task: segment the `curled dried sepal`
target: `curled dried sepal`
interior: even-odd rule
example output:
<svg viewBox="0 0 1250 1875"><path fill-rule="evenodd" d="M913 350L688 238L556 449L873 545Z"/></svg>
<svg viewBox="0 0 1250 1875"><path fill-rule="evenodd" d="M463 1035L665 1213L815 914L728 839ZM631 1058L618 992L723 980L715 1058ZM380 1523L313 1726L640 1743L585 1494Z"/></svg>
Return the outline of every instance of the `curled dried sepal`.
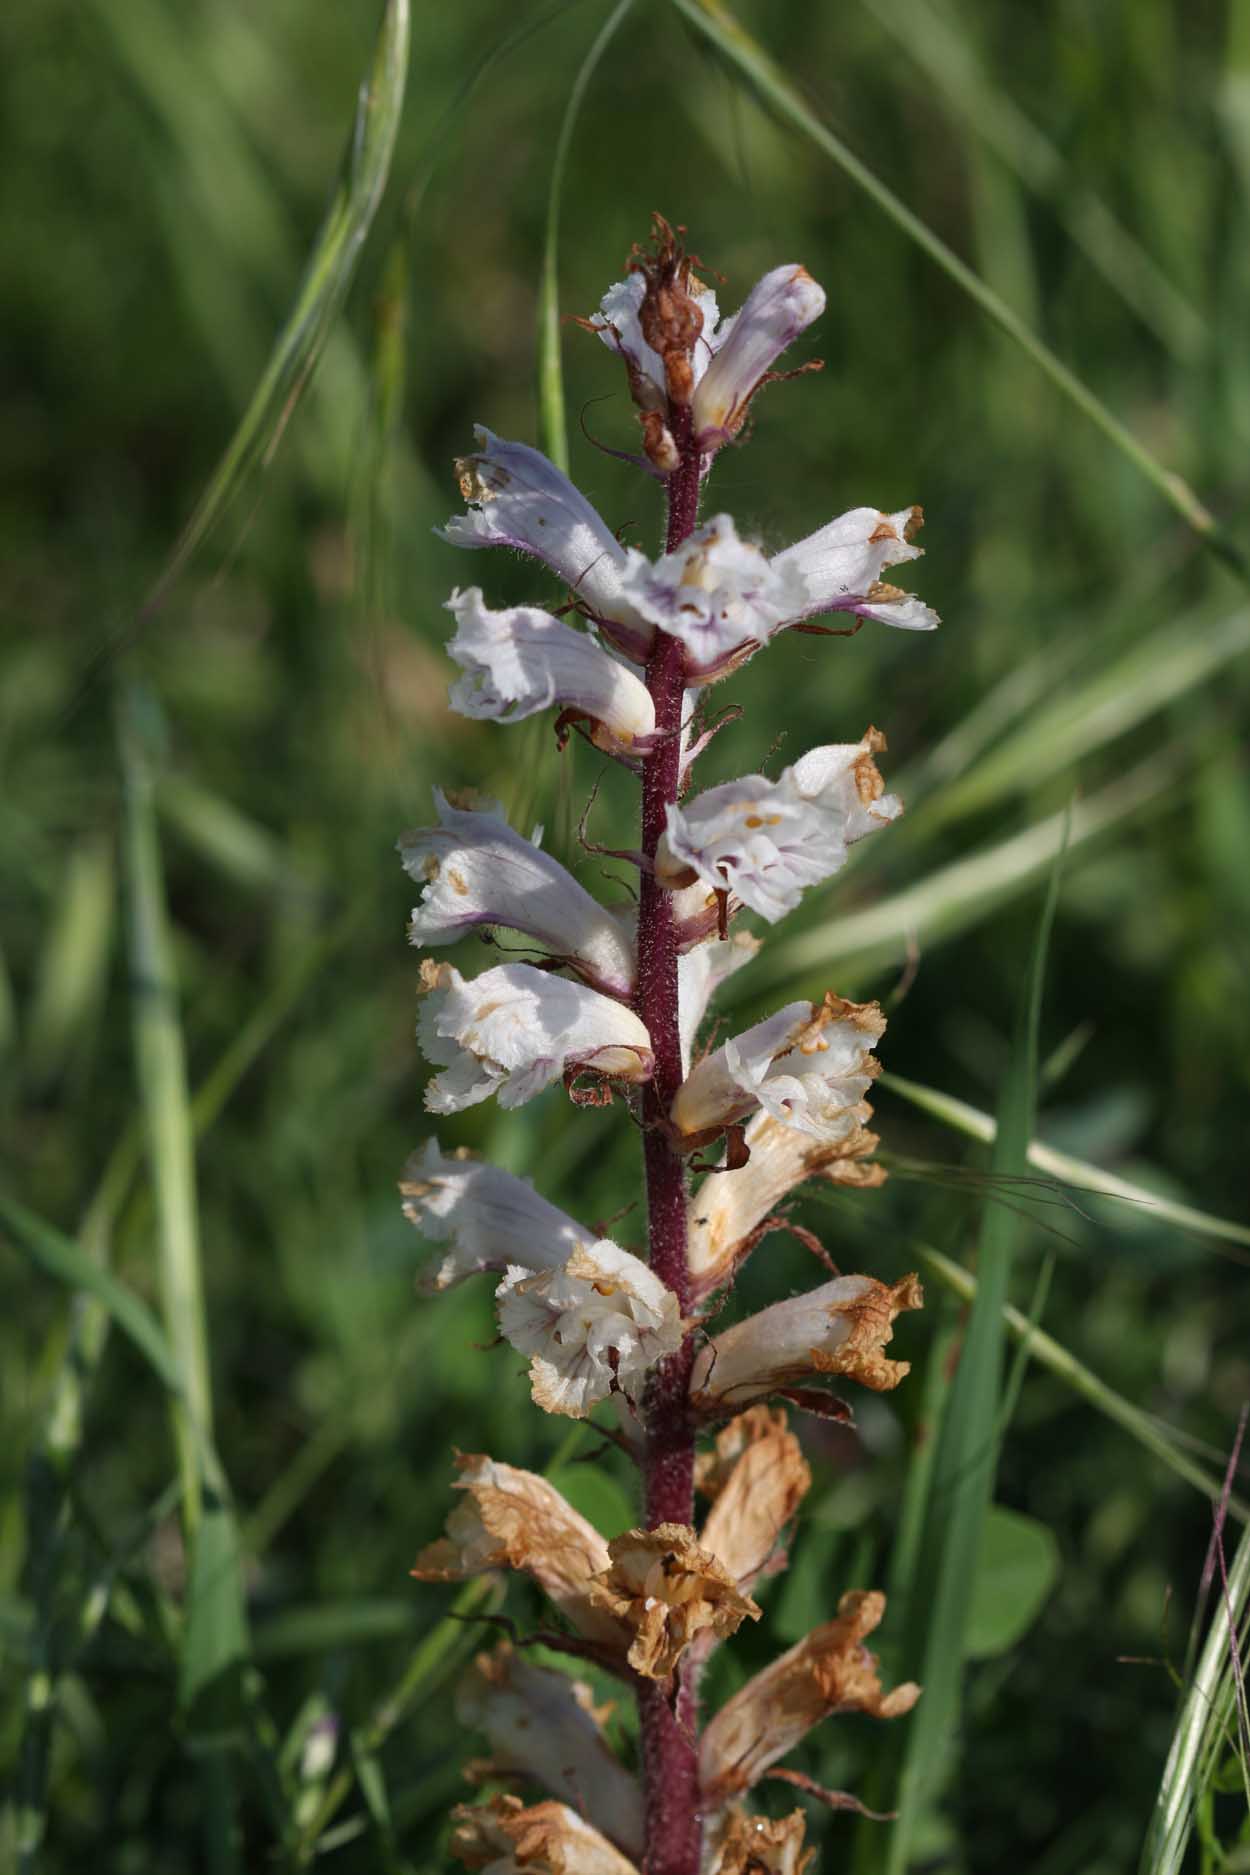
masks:
<svg viewBox="0 0 1250 1875"><path fill-rule="evenodd" d="M681 1345L682 1324L676 1295L638 1258L606 1239L576 1249L561 1268L532 1272L522 1268L510 1269L497 1290L500 1330L517 1350L531 1356L531 1383L534 1402L547 1412L580 1418L614 1390L634 1399L649 1368Z"/></svg>
<svg viewBox="0 0 1250 1875"><path fill-rule="evenodd" d="M456 1454L459 1477L455 1485L466 1497L448 1517L445 1536L421 1550L411 1574L423 1581L459 1581L491 1569L506 1568L530 1573L550 1600L584 1637L597 1640L617 1640L619 1630L587 1600L589 1580L610 1566L607 1542L544 1477L477 1455Z"/></svg>
<svg viewBox="0 0 1250 1875"><path fill-rule="evenodd" d="M400 1185L404 1214L424 1237L453 1246L420 1282L426 1291L441 1291L474 1274L489 1270L501 1272L511 1265L536 1269L564 1266L575 1247L591 1247L596 1237L538 1194L529 1181L473 1157L465 1147L445 1156L433 1137L407 1161Z"/></svg>
<svg viewBox="0 0 1250 1875"><path fill-rule="evenodd" d="M880 1068L871 1051L887 1025L877 1003L852 1003L830 992L822 1003L794 1002L722 1046L697 1064L674 1097L669 1116L685 1150L695 1148L762 1107L783 1125L833 1145L848 1137L855 1127L855 1112Z"/></svg>
<svg viewBox="0 0 1250 1875"><path fill-rule="evenodd" d="M682 1524L665 1523L650 1531L633 1530L613 1539L609 1546L612 1566L589 1586L592 1604L620 1620L632 1635L626 1660L644 1678L667 1681L685 1650L700 1634L719 1641L734 1632L745 1618L759 1619L759 1606L742 1592L719 1559L696 1541L693 1530Z"/></svg>
<svg viewBox="0 0 1250 1875"><path fill-rule="evenodd" d="M482 1805L458 1805L452 1811L453 1828L450 1846L457 1859L471 1870L487 1870L489 1875L638 1875L637 1868L602 1835L566 1805L551 1800L527 1808L513 1795L497 1795Z"/></svg>
<svg viewBox="0 0 1250 1875"><path fill-rule="evenodd" d="M908 630L932 630L940 623L938 615L914 596L882 582L881 573L888 566L921 557L924 551L914 544L913 536L923 523L923 510L917 505L887 515L869 506L848 511L777 555L773 566L801 580L807 592L806 617L839 610Z"/></svg>
<svg viewBox="0 0 1250 1875"><path fill-rule="evenodd" d="M505 1109L523 1104L572 1070L633 1084L650 1079L654 1064L649 1035L639 1018L627 1007L579 982L568 982L528 964L500 965L471 980L465 980L453 966L424 961L420 979L425 996L417 1033L427 1058L442 1071L426 1086L425 1105L430 1112L452 1113L496 1095Z"/></svg>
<svg viewBox="0 0 1250 1875"><path fill-rule="evenodd" d="M715 1484L715 1500L702 1528L701 1539L743 1590L750 1589L760 1576L785 1564L780 1541L811 1486L811 1473L797 1440L788 1429L785 1414L758 1407L730 1422L717 1437L715 1469L705 1468L702 1480Z"/></svg>
<svg viewBox="0 0 1250 1875"><path fill-rule="evenodd" d="M778 1820L751 1815L735 1804L713 1822L705 1848L705 1875L800 1875L814 1863L816 1851L804 1849L805 1817L800 1809Z"/></svg>
<svg viewBox="0 0 1250 1875"><path fill-rule="evenodd" d="M405 872L423 888L421 904L412 912L408 937L415 946L453 942L475 927L504 926L532 936L558 957L570 963L591 986L625 999L632 994L636 972L634 948L617 920L555 858L510 827L493 802L465 806L434 789L439 825L409 831L397 843Z"/></svg>
<svg viewBox="0 0 1250 1875"><path fill-rule="evenodd" d="M718 1712L704 1732L700 1749L700 1773L705 1801L713 1809L755 1784L770 1766L793 1749L813 1726L836 1712L860 1712L883 1720L907 1713L919 1697L920 1687L908 1682L885 1694L881 1688L876 1657L864 1645L865 1637L879 1625L885 1610L885 1598L880 1592L852 1591L841 1597L838 1618L817 1628L755 1677Z"/></svg>
<svg viewBox="0 0 1250 1875"><path fill-rule="evenodd" d="M478 1776L520 1776L536 1780L630 1854L638 1853L642 1840L642 1808L640 1788L613 1755L601 1733L606 1711L596 1708L590 1686L547 1668L531 1665L504 1642L491 1653L480 1654L456 1690L456 1714L461 1723L487 1735L493 1758L474 1767Z"/></svg>
<svg viewBox="0 0 1250 1875"><path fill-rule="evenodd" d="M807 1293L778 1302L730 1328L700 1349L691 1375L691 1400L697 1411L711 1413L761 1400L785 1386L819 1376L845 1376L876 1391L893 1389L909 1371L909 1363L888 1360L881 1350L892 1339L892 1324L900 1312L922 1307L923 1291L914 1273L889 1286L865 1275L842 1276Z"/></svg>
<svg viewBox="0 0 1250 1875"><path fill-rule="evenodd" d="M729 1281L758 1238L776 1206L803 1182L812 1178L853 1187L873 1187L885 1182L885 1168L870 1161L879 1143L878 1136L867 1129L873 1110L866 1101L846 1110L846 1132L839 1141L819 1142L765 1112L756 1113L745 1129L744 1141L749 1161L737 1170L716 1170L690 1199L688 1207L688 1256L693 1293L700 1298Z"/></svg>
<svg viewBox="0 0 1250 1875"><path fill-rule="evenodd" d="M774 374L770 370L776 359L825 309L825 292L803 267L792 263L773 269L756 283L739 312L724 323L711 364L704 373L694 395L692 417L696 442L703 453L710 453L735 437L741 428L754 395Z"/></svg>

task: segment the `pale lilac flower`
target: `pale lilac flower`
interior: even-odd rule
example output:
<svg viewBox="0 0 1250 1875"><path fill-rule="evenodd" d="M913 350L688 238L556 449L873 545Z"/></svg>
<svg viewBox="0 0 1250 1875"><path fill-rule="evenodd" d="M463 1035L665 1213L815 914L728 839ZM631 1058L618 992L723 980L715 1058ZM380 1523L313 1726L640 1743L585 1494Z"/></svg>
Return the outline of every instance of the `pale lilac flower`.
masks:
<svg viewBox="0 0 1250 1875"><path fill-rule="evenodd" d="M732 517L722 514L700 525L679 548L653 562L631 548L621 584L638 615L650 625L680 639L686 650L686 675L691 684L705 683L727 672L781 628L813 610L802 571L770 562L759 548L739 539Z"/></svg>
<svg viewBox="0 0 1250 1875"><path fill-rule="evenodd" d="M753 288L739 312L723 324L715 342L714 355L696 387L692 409L694 433L700 448L708 454L733 438L741 427L752 398L765 381L775 360L824 310L826 294L801 265L788 264L770 271Z"/></svg>
<svg viewBox="0 0 1250 1875"><path fill-rule="evenodd" d="M478 1272L522 1266L531 1270L563 1266L575 1248L592 1246L596 1236L539 1195L528 1181L460 1151L447 1157L433 1138L408 1159L400 1186L405 1216L425 1238L451 1247L424 1279L421 1287L437 1292L447 1288Z"/></svg>
<svg viewBox="0 0 1250 1875"><path fill-rule="evenodd" d="M888 1360L881 1351L892 1338L892 1324L900 1312L922 1307L923 1295L914 1273L891 1286L863 1275L841 1276L811 1291L781 1301L732 1326L706 1344L697 1355L691 1377L691 1398L701 1410L746 1406L781 1387L822 1375L845 1375L876 1391L894 1388L909 1370L908 1363Z"/></svg>
<svg viewBox="0 0 1250 1875"><path fill-rule="evenodd" d="M648 284L641 270L612 286L600 301L600 311L587 322L626 365L633 399L643 411L663 411L667 405L666 375L662 360L643 336L639 315ZM689 284L690 294L702 317L702 330L690 358L694 383L697 387L710 364L723 335L732 322L717 331L719 312L714 290L691 277Z"/></svg>
<svg viewBox="0 0 1250 1875"><path fill-rule="evenodd" d="M846 611L907 630L932 630L940 623L937 614L915 597L880 581L884 567L922 557L923 552L910 538L923 521L923 510L915 506L886 515L871 507L852 509L778 554L772 564L776 570L800 578L807 595L803 617L831 611Z"/></svg>
<svg viewBox="0 0 1250 1875"><path fill-rule="evenodd" d="M688 1074L695 1040L716 990L734 973L752 960L760 948L760 941L745 933L737 933L726 939L710 939L681 954L678 959L679 1029L684 1073Z"/></svg>
<svg viewBox="0 0 1250 1875"><path fill-rule="evenodd" d="M799 905L803 889L831 877L843 866L850 845L902 813L902 802L887 793L872 756L885 742L873 729L858 744L817 747L784 771L775 783L757 774L707 790L687 806L668 805L667 828L656 855L657 874L663 883L682 887L695 875L711 889L731 895L772 923Z"/></svg>
<svg viewBox="0 0 1250 1875"><path fill-rule="evenodd" d="M454 592L448 604L458 628L447 649L466 674L452 684L448 698L453 708L467 716L513 723L555 705L590 720L590 739L607 753L632 758L648 751L655 734L654 706L643 681L586 633L562 622L540 608L526 606L494 610L485 605L480 587Z"/></svg>
<svg viewBox="0 0 1250 1875"><path fill-rule="evenodd" d="M567 959L590 984L620 998L632 994L636 971L633 949L620 924L558 861L509 827L493 802L469 807L454 805L436 788L435 799L440 825L406 833L397 844L406 873L424 887L421 904L412 912L409 939L416 946L454 941L474 927L502 925L534 937L558 956Z"/></svg>
<svg viewBox="0 0 1250 1875"><path fill-rule="evenodd" d="M453 966L426 961L421 970L425 997L417 1030L427 1058L443 1071L428 1084L424 1101L429 1111L452 1113L498 1094L501 1106L509 1108L523 1104L566 1073L586 1071L609 1079L638 1082L650 1079L654 1063L647 1029L630 1009L580 983L567 981L527 964L500 965L467 982Z"/></svg>
<svg viewBox="0 0 1250 1875"><path fill-rule="evenodd" d="M549 1412L580 1418L615 1389L635 1398L649 1367L681 1346L682 1328L676 1295L638 1258L606 1239L574 1251L563 1267L534 1271L511 1267L497 1290L500 1330L518 1351L530 1355L532 1392L536 1404Z"/></svg>
<svg viewBox="0 0 1250 1875"><path fill-rule="evenodd" d="M820 1006L806 1001L792 1003L722 1046L698 1064L675 1095L670 1116L677 1129L694 1145L763 1108L786 1126L827 1143L843 1138L856 1124L855 1111L879 1070L871 1051L886 1025L877 1004L854 1004L829 994Z"/></svg>

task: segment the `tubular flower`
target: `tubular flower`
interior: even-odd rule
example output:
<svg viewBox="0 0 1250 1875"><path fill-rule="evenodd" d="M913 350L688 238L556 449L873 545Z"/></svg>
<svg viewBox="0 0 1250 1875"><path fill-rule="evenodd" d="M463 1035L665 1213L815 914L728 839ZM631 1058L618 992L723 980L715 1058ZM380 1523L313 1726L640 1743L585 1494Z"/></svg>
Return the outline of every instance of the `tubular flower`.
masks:
<svg viewBox="0 0 1250 1875"><path fill-rule="evenodd" d="M696 1358L691 1378L691 1399L697 1410L708 1412L761 1399L783 1387L819 1375L845 1375L875 1391L891 1390L909 1371L909 1363L887 1360L881 1350L892 1338L892 1324L900 1312L922 1307L924 1294L914 1273L889 1286L867 1276L841 1276L807 1293L778 1302L733 1326L704 1346Z"/></svg>
<svg viewBox="0 0 1250 1875"><path fill-rule="evenodd" d="M849 846L902 814L902 802L888 794L872 756L885 747L884 737L871 727L858 744L832 745L811 750L799 762L786 768L775 783L757 774L707 790L686 807L673 803L667 807L667 828L656 853L657 875L666 886L686 886L696 877L714 891L731 894L772 924L797 907L804 889L834 875L844 864Z"/></svg>
<svg viewBox="0 0 1250 1875"><path fill-rule="evenodd" d="M760 948L759 941L744 932L730 938L705 941L680 956L678 962L679 996L679 1026L684 1070L688 1073L695 1039L716 990L734 973L752 960Z"/></svg>
<svg viewBox="0 0 1250 1875"><path fill-rule="evenodd" d="M723 675L765 643L780 627L810 611L808 592L801 571L770 562L759 548L739 539L732 517L722 514L696 528L681 546L651 562L636 549L630 549L621 584L636 613L651 626L683 642L687 683L698 685Z"/></svg>
<svg viewBox="0 0 1250 1875"><path fill-rule="evenodd" d="M466 1496L448 1518L445 1536L421 1551L411 1572L419 1581L462 1580L493 1569L507 1568L531 1574L554 1605L580 1633L592 1639L617 1641L620 1633L615 1623L592 1606L587 1594L590 1581L610 1565L608 1544L544 1477L477 1455L457 1454L456 1462L460 1475L455 1488Z"/></svg>
<svg viewBox="0 0 1250 1875"><path fill-rule="evenodd" d="M711 1861L706 1875L801 1875L815 1860L816 1850L804 1850L805 1818L802 1810L796 1810L783 1819L774 1820L748 1814L735 1805L716 1821L712 1830Z"/></svg>
<svg viewBox="0 0 1250 1875"><path fill-rule="evenodd" d="M624 1005L582 984L562 980L527 964L500 965L467 982L453 966L426 961L422 967L423 1004L418 1031L424 1053L442 1072L427 1085L425 1103L430 1112L453 1113L497 1094L503 1108L522 1105L564 1074L584 1071L612 1080L639 1082L649 1079L654 1067L649 1035L640 1020Z"/></svg>
<svg viewBox="0 0 1250 1875"><path fill-rule="evenodd" d="M923 523L923 509L915 506L886 515L869 506L848 511L777 555L773 566L802 580L807 596L806 616L832 611L845 611L908 630L933 630L940 622L936 613L917 598L881 581L881 572L888 566L921 557L924 551L913 544L912 535Z"/></svg>
<svg viewBox="0 0 1250 1875"><path fill-rule="evenodd" d="M486 607L479 587L454 592L447 608L456 616L457 630L447 649L466 674L450 687L451 708L468 717L512 723L558 704L568 716L587 719L591 740L606 753L630 760L647 751L654 739L655 708L643 682L587 634L532 606L495 610Z"/></svg>
<svg viewBox="0 0 1250 1875"><path fill-rule="evenodd" d="M500 1330L516 1349L531 1356L531 1385L534 1402L548 1412L579 1418L615 1390L634 1398L649 1367L680 1346L683 1331L676 1295L638 1258L606 1239L574 1251L563 1266L534 1272L511 1267L497 1290Z"/></svg>
<svg viewBox="0 0 1250 1875"><path fill-rule="evenodd" d="M836 1712L862 1712L881 1720L903 1715L916 1703L921 1689L909 1682L886 1694L881 1689L876 1659L863 1644L865 1637L881 1623L886 1599L880 1592L851 1591L840 1599L838 1619L820 1626L752 1679L716 1714L703 1735L699 1760L704 1798L712 1809L755 1784L770 1766L793 1749L813 1726Z"/></svg>
<svg viewBox="0 0 1250 1875"><path fill-rule="evenodd" d="M478 1776L518 1775L536 1780L630 1854L637 1852L642 1840L641 1797L637 1783L616 1760L601 1734L606 1711L596 1708L590 1687L553 1670L531 1665L504 1642L491 1653L480 1654L456 1691L456 1712L460 1722L487 1735L492 1758L473 1767Z"/></svg>
<svg viewBox="0 0 1250 1875"><path fill-rule="evenodd" d="M788 264L769 271L752 289L739 312L723 325L714 346L714 355L700 378L693 399L693 425L698 447L708 454L738 435L754 395L770 379L773 362L824 310L826 294L801 265Z"/></svg>
<svg viewBox="0 0 1250 1875"><path fill-rule="evenodd" d="M486 1870L488 1875L638 1875L637 1867L579 1815L566 1805L551 1800L526 1808L517 1797L501 1793L482 1805L457 1805L452 1812L453 1829L450 1846L457 1859L471 1870Z"/></svg>
<svg viewBox="0 0 1250 1875"><path fill-rule="evenodd" d="M568 960L594 987L621 998L632 994L636 972L633 950L620 925L557 860L511 829L492 804L466 809L434 790L440 826L409 831L397 843L406 873L424 887L421 904L414 910L409 926L410 941L416 946L453 941L474 927L501 925L533 936L557 955Z"/></svg>
<svg viewBox="0 0 1250 1875"><path fill-rule="evenodd" d="M880 1068L871 1051L886 1026L878 1004L854 1004L829 993L822 1004L793 1002L701 1060L677 1092L669 1117L689 1146L702 1143L761 1107L784 1125L826 1143L838 1143L854 1129L856 1110Z"/></svg>
<svg viewBox="0 0 1250 1875"><path fill-rule="evenodd" d="M809 1177L864 1189L884 1183L886 1170L869 1159L879 1144L878 1135L865 1129L873 1114L870 1104L863 1102L848 1110L849 1129L841 1141L822 1143L760 1111L747 1124L743 1138L749 1161L736 1169L718 1168L690 1199L688 1209L688 1255L693 1289L701 1297L726 1282L753 1247L777 1204Z"/></svg>
<svg viewBox="0 0 1250 1875"><path fill-rule="evenodd" d="M713 1551L733 1580L745 1591L785 1559L777 1554L784 1530L793 1520L811 1485L811 1474L796 1437L788 1430L784 1412L755 1408L731 1421L717 1437L715 1466L705 1468L701 1482L715 1484L715 1500L702 1528L702 1541Z"/></svg>
<svg viewBox="0 0 1250 1875"><path fill-rule="evenodd" d="M651 1530L632 1530L609 1543L611 1566L589 1586L592 1603L624 1624L633 1636L626 1656L629 1664L646 1679L667 1680L686 1649L701 1634L718 1640L735 1632L745 1618L758 1619L762 1610L743 1592L717 1556L698 1544L690 1527L666 1522Z"/></svg>
<svg viewBox="0 0 1250 1875"><path fill-rule="evenodd" d="M574 1248L592 1246L596 1237L538 1194L528 1181L472 1157L464 1148L447 1157L433 1138L407 1161L400 1187L405 1215L422 1235L436 1242L450 1242L453 1247L421 1283L427 1291L441 1291L476 1273L521 1265L531 1270L564 1266Z"/></svg>

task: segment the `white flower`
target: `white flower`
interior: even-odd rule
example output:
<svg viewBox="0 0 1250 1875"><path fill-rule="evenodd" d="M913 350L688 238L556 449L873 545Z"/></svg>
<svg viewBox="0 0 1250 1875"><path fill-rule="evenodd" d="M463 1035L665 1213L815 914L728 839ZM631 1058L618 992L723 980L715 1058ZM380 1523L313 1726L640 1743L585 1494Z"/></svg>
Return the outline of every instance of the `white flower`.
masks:
<svg viewBox="0 0 1250 1875"><path fill-rule="evenodd" d="M586 322L597 331L602 341L621 356L628 371L632 395L642 410L665 410L668 396L663 361L643 336L639 315L647 289L647 279L639 270L610 288L600 301L600 311ZM722 337L717 331L719 315L715 291L691 277L688 290L702 317L702 328L691 355L693 382L697 386L709 366Z"/></svg>
<svg viewBox="0 0 1250 1875"><path fill-rule="evenodd" d="M686 649L687 682L704 683L728 671L785 625L813 610L801 570L769 561L759 548L739 540L732 517L722 514L700 525L679 548L653 562L631 548L621 586L637 612L646 622L681 640Z"/></svg>
<svg viewBox="0 0 1250 1875"><path fill-rule="evenodd" d="M676 1296L643 1262L606 1239L574 1251L562 1269L546 1269L535 1274L523 1268L510 1268L497 1291L500 1330L518 1350L531 1356L531 1378L534 1401L546 1411L579 1418L616 1388L633 1398L649 1366L680 1347L682 1329Z"/></svg>
<svg viewBox="0 0 1250 1875"><path fill-rule="evenodd" d="M405 1215L425 1238L452 1246L422 1284L428 1290L443 1290L478 1272L520 1266L533 1270L564 1266L574 1248L592 1246L596 1237L534 1191L529 1181L470 1156L464 1149L445 1157L436 1139L429 1139L422 1151L409 1157L400 1186Z"/></svg>
<svg viewBox="0 0 1250 1875"><path fill-rule="evenodd" d="M739 312L722 327L715 346L715 354L696 387L692 410L694 434L701 450L711 452L738 434L752 397L765 381L776 357L825 310L825 293L801 265L788 264L770 271L753 288Z"/></svg>
<svg viewBox="0 0 1250 1875"><path fill-rule="evenodd" d="M880 1068L870 1052L886 1026L878 1004L853 1004L830 993L819 1006L805 1001L789 1005L716 1050L695 1067L675 1096L670 1117L678 1130L696 1144L761 1107L786 1126L825 1142L840 1140L857 1124L855 1110Z"/></svg>
<svg viewBox="0 0 1250 1875"><path fill-rule="evenodd" d="M467 515L451 517L440 536L458 547L504 546L532 556L550 568L591 612L629 621L631 614L620 587L627 554L593 506L551 461L531 446L501 439L482 426L474 426L482 450L457 462L462 495L473 506Z"/></svg>
<svg viewBox="0 0 1250 1875"><path fill-rule="evenodd" d="M693 874L713 890L731 894L771 923L797 907L804 888L831 877L844 863L849 845L900 815L903 806L896 796L886 794L872 754L886 745L878 732L870 729L858 745L829 745L815 749L783 771L777 783L757 774L707 790L687 806L668 805L666 830L656 855L657 874L663 883L684 886Z"/></svg>
<svg viewBox="0 0 1250 1875"><path fill-rule="evenodd" d="M435 799L440 825L407 833L397 843L406 873L424 887L422 902L413 912L408 935L416 946L453 941L473 927L503 925L535 937L557 955L570 960L592 985L621 998L631 995L635 978L634 953L620 925L557 860L511 829L492 803L470 808L455 806L436 788Z"/></svg>
<svg viewBox="0 0 1250 1875"><path fill-rule="evenodd" d="M591 637L534 606L492 610L485 605L480 587L454 592L448 603L458 625L447 651L466 674L452 684L448 698L453 708L469 717L515 722L555 705L590 719L592 740L607 753L629 757L647 752L655 732L654 706L644 683Z"/></svg>
<svg viewBox="0 0 1250 1875"><path fill-rule="evenodd" d="M425 998L417 1031L428 1060L444 1070L429 1083L424 1100L429 1111L452 1113L498 1094L502 1107L521 1105L565 1073L583 1070L611 1079L635 1082L649 1080L654 1065L648 1032L636 1015L622 1004L580 983L565 981L528 964L500 965L467 982L452 966L427 962L421 967Z"/></svg>
<svg viewBox="0 0 1250 1875"><path fill-rule="evenodd" d="M808 596L802 612L789 621L829 611L847 611L905 629L932 630L940 623L937 614L915 597L881 582L882 571L888 566L920 557L924 551L913 544L911 537L923 522L923 510L916 506L887 515L869 507L852 509L777 555L772 564L776 570L800 578Z"/></svg>
<svg viewBox="0 0 1250 1875"><path fill-rule="evenodd" d="M809 1292L775 1304L727 1329L699 1350L691 1376L691 1396L700 1409L747 1405L784 1385L823 1375L845 1375L876 1391L894 1388L910 1369L907 1363L887 1360L881 1350L892 1338L892 1324L901 1311L922 1307L923 1295L914 1273L891 1286L861 1275L839 1277Z"/></svg>
<svg viewBox="0 0 1250 1875"><path fill-rule="evenodd" d="M759 940L745 933L739 933L727 939L710 939L679 955L678 961L679 1029L684 1073L688 1073L695 1039L715 991L736 971L751 961L760 948Z"/></svg>

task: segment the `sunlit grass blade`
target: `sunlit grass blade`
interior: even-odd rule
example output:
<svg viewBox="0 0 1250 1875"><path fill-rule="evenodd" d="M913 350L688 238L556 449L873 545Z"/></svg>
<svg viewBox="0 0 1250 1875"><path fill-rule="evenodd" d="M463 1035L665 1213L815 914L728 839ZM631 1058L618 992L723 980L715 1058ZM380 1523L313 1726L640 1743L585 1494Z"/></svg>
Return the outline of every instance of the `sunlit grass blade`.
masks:
<svg viewBox="0 0 1250 1875"><path fill-rule="evenodd" d="M876 175L805 103L796 88L756 42L722 0L673 0L673 4L727 59L780 118L808 138L1018 346L1060 391L1155 488L1164 500L1211 549L1245 577L1250 574L1250 563L1186 482L1157 459L1070 367L1047 346L1017 313Z"/></svg>
<svg viewBox="0 0 1250 1875"><path fill-rule="evenodd" d="M569 467L567 431L560 339L561 323L559 300L559 217L568 153L587 90L601 58L633 4L633 0L619 0L593 40L572 84L558 134L549 185L538 311L538 377L539 445L547 456L566 474Z"/></svg>
<svg viewBox="0 0 1250 1875"><path fill-rule="evenodd" d="M1098 1196L1145 1208L1153 1216L1192 1233L1250 1248L1250 1227L1206 1213L1196 1207L1175 1200L1052 1147L1035 1137L1028 1143L1026 1160L1040 1171ZM994 1117L957 1098L892 1073L884 1073L879 1083L953 1130L978 1141L993 1144L998 1127Z"/></svg>
<svg viewBox="0 0 1250 1875"><path fill-rule="evenodd" d="M408 68L409 0L387 0L369 72L362 85L341 174L309 259L295 302L277 339L258 387L220 462L174 548L148 601L148 611L158 606L172 581L238 496L254 471L270 460L312 374L355 275L359 257L386 185L401 117Z"/></svg>
<svg viewBox="0 0 1250 1875"><path fill-rule="evenodd" d="M956 1369L943 1408L907 1611L908 1668L920 1679L925 1693L909 1724L899 1788L897 1825L890 1835L887 1865L890 1875L902 1875L926 1811L938 1799L948 1773L952 1741L958 1732L973 1584L985 1520L992 1498L1000 1438L1005 1352L1004 1312L1020 1231L1020 1218L999 1204L984 1210L980 1235L978 1292L970 1310ZM1023 1172L1026 1148L1033 1131L1042 987L1062 861L1062 845L1054 864L1017 1016L1015 1045L1003 1092L991 1171L1009 1178Z"/></svg>

